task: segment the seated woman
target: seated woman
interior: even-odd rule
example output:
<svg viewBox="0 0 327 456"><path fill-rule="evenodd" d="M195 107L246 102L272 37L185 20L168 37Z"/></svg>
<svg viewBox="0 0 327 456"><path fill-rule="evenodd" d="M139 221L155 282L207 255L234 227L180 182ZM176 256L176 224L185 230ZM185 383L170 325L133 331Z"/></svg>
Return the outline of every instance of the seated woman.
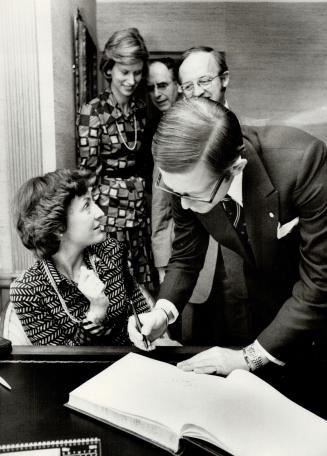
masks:
<svg viewBox="0 0 327 456"><path fill-rule="evenodd" d="M126 250L122 243L114 239L107 238L100 221L103 215L102 211L93 201L87 178L79 171L72 171L63 169L30 179L19 190L16 196L16 227L24 246L33 251L38 260L11 284L10 298L26 333L33 345L124 345L130 343L127 331L128 318L132 313L131 304L139 314L150 309L134 278L129 273Z"/></svg>

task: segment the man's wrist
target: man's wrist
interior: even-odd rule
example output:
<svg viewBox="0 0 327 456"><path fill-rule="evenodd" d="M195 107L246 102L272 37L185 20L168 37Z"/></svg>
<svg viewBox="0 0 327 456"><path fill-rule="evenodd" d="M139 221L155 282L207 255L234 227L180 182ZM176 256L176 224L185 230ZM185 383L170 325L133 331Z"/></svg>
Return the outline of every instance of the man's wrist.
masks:
<svg viewBox="0 0 327 456"><path fill-rule="evenodd" d="M165 324L166 328L168 327L169 323L169 316L167 311L163 308L158 307L153 310L158 311L164 316L165 320Z"/></svg>
<svg viewBox="0 0 327 456"><path fill-rule="evenodd" d="M165 299L159 299L156 304L154 308L155 309L159 309L164 310L168 318L168 324L174 323L178 317L179 313L173 303Z"/></svg>

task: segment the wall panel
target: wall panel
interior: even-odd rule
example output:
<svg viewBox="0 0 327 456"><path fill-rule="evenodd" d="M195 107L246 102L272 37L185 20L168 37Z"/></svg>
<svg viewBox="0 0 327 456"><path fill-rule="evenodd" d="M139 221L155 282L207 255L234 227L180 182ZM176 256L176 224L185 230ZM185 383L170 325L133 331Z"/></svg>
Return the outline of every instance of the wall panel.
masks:
<svg viewBox="0 0 327 456"><path fill-rule="evenodd" d="M327 119L324 115L327 104L327 2L279 2L213 1L179 1L175 2L163 1L148 2L144 1L133 1L97 0L97 23L99 47L103 48L104 43L113 31L123 27L136 26L143 35L151 51L180 51L195 45L204 44L226 51L231 75L230 84L227 95L230 106L241 118L266 119L275 123L294 123L316 134L327 141Z"/></svg>
<svg viewBox="0 0 327 456"><path fill-rule="evenodd" d="M73 67L74 61L74 40L73 19L78 7L91 35L96 44L96 4L95 0L51 0L52 43L53 61L54 97L54 113L55 129L56 151L56 167L61 168L65 167L73 169L76 165L75 142L75 116L74 83Z"/></svg>
<svg viewBox="0 0 327 456"><path fill-rule="evenodd" d="M4 236L1 240L1 268L7 270L19 270L31 262L31 255L22 247L21 243L12 227L10 210L12 196L20 185L29 178L42 172L41 126L39 106L40 102L39 95L38 62L34 0L28 0L21 2L14 0L9 0L1 2L1 20L0 27L2 84L0 89L4 115L1 140L4 146L0 152L3 157L1 161L6 167L1 173L4 179L3 184L7 198L2 207L0 222Z"/></svg>

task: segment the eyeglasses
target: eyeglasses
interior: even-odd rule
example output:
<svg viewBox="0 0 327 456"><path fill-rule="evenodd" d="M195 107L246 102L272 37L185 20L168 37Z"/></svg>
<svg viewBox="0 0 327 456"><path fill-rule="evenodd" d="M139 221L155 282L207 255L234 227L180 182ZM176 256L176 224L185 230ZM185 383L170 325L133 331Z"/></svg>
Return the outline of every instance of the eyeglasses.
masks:
<svg viewBox="0 0 327 456"><path fill-rule="evenodd" d="M215 76L203 76L198 79L198 80L194 81L190 81L183 84L181 84L181 88L185 96L192 96L194 92L194 89L195 85L196 85L204 89L208 88L211 84L214 79L221 76L221 74L220 73Z"/></svg>
<svg viewBox="0 0 327 456"><path fill-rule="evenodd" d="M166 192L174 195L180 198L186 199L194 201L206 203L211 204L215 197L226 176L227 175L221 175L217 182L215 184L212 190L208 199L204 199L200 197L181 194L177 192L174 191L168 187L167 187L163 181L161 173L159 173L157 180L155 184L155 187L160 189Z"/></svg>

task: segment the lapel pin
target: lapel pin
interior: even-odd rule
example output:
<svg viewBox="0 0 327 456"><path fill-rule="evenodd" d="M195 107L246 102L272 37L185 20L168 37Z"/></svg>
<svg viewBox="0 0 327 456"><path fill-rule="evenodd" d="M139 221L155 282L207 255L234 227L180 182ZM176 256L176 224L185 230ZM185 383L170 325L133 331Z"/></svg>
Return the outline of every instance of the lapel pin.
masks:
<svg viewBox="0 0 327 456"><path fill-rule="evenodd" d="M269 216L270 218L274 218L275 217L274 213L270 212L269 211Z"/></svg>

